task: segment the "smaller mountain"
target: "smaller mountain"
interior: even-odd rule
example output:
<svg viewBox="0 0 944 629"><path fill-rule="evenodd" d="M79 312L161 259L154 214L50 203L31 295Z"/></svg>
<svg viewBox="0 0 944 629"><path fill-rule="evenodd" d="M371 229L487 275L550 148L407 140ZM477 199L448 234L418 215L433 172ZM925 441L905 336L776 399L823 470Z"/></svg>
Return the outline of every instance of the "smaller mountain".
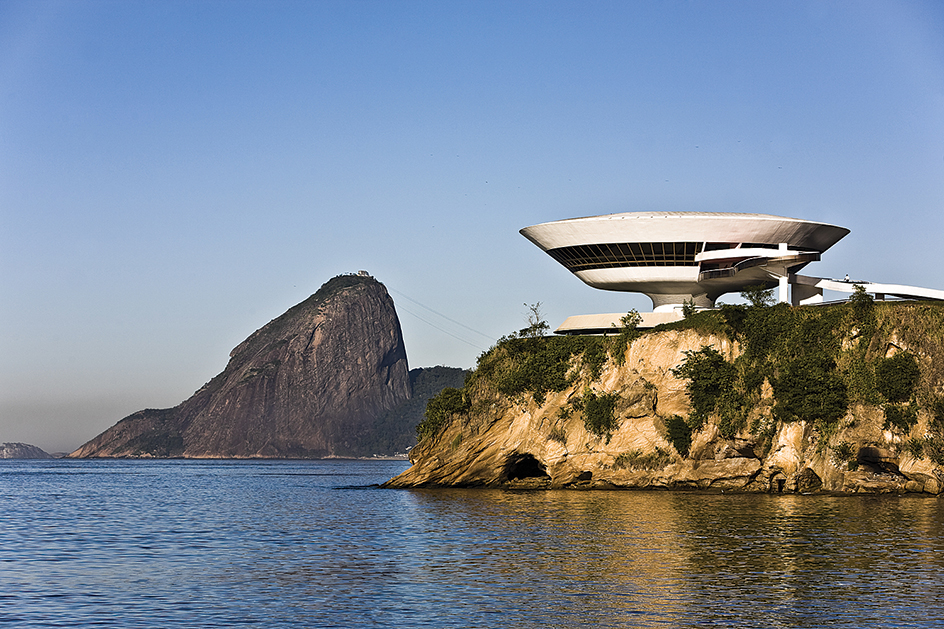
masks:
<svg viewBox="0 0 944 629"><path fill-rule="evenodd" d="M51 459L55 457L36 446L17 442L8 442L6 443L0 443L0 459Z"/></svg>

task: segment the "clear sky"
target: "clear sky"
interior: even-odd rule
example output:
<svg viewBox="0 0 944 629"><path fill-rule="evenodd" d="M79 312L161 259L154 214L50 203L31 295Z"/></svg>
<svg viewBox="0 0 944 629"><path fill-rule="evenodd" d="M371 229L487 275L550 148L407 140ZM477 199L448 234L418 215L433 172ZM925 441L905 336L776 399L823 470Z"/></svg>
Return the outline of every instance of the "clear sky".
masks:
<svg viewBox="0 0 944 629"><path fill-rule="evenodd" d="M526 304L541 302L552 328L572 314L651 309L647 297L591 290L518 233L519 228L540 222L619 211L668 210L762 212L834 223L853 230L807 273L944 288L941 245L944 222L944 4L935 1L655 2L322 1L318 2L1 0L0 5L0 441L30 442L50 451L71 450L137 409L175 406L223 369L233 346L336 275L365 269L387 286L397 305L411 366L468 366L500 336L525 326Z"/></svg>

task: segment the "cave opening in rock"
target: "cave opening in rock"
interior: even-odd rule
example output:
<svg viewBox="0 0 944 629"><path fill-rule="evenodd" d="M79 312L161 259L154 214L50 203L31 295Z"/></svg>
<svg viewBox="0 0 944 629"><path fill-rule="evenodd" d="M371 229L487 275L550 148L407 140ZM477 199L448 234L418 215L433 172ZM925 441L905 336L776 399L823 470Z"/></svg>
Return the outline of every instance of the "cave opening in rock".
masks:
<svg viewBox="0 0 944 629"><path fill-rule="evenodd" d="M545 466L530 453L515 453L508 457L505 466L505 477L509 480L513 480L529 478L549 478Z"/></svg>

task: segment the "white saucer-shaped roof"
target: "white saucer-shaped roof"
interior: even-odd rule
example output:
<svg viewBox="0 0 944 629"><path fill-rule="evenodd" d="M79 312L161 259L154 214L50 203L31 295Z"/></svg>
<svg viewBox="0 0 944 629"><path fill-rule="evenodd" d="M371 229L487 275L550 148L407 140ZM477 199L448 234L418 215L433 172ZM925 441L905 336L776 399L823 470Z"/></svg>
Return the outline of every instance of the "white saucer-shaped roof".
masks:
<svg viewBox="0 0 944 629"><path fill-rule="evenodd" d="M649 211L614 214L562 220L525 227L520 232L589 285L600 289L646 293L657 308L691 301L702 306L711 306L720 294L738 291L749 285L775 283L777 277L800 269L849 233L848 229L832 225L792 218L750 213L658 212Z"/></svg>

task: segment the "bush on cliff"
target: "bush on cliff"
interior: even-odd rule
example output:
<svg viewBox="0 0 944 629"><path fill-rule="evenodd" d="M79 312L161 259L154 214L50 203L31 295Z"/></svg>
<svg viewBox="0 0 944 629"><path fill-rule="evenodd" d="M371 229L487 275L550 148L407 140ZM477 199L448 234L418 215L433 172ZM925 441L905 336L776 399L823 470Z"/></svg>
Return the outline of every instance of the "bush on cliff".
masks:
<svg viewBox="0 0 944 629"><path fill-rule="evenodd" d="M692 428L680 415L673 415L666 420L666 437L680 455L684 457L688 455L691 443Z"/></svg>
<svg viewBox="0 0 944 629"><path fill-rule="evenodd" d="M846 412L848 400L846 385L840 375L835 369L835 365L829 356L804 355L786 364L780 376L773 382L776 416L783 421L821 421L825 427L832 427Z"/></svg>
<svg viewBox="0 0 944 629"><path fill-rule="evenodd" d="M840 353L843 310L827 308L793 308L786 304L770 305L770 292L759 290L745 296L751 305L726 305L713 313L702 313L702 326L707 324L711 333L720 333L741 344L743 352L731 363L713 348L705 347L696 352L687 352L683 363L672 371L675 376L688 381L686 387L692 406L688 424L695 430L712 417L724 437L733 437L746 425L748 416L760 398L761 388L766 380L773 385L777 419L781 421L820 420L826 428L833 425L845 413L849 398L846 383L833 358ZM757 429L765 422L755 421Z"/></svg>
<svg viewBox="0 0 944 629"><path fill-rule="evenodd" d="M886 404L884 407L884 420L883 428L887 430L897 430L907 434L913 426L917 424L917 410L915 405L907 404Z"/></svg>
<svg viewBox="0 0 944 629"><path fill-rule="evenodd" d="M895 403L907 401L913 394L920 375L920 371L916 359L910 352L898 352L892 357L880 359L875 366L875 380L877 389L887 401Z"/></svg>
<svg viewBox="0 0 944 629"><path fill-rule="evenodd" d="M418 438L421 442L425 438L436 434L450 421L453 415L466 412L470 406L464 390L450 387L444 387L439 394L429 399L425 413L425 418L416 428Z"/></svg>
<svg viewBox="0 0 944 629"><path fill-rule="evenodd" d="M682 364L672 369L672 373L678 378L687 380L686 388L692 405L690 423L696 428L702 424L715 409L721 396L726 392L732 390L735 384L736 374L735 366L727 361L717 350L709 346L703 346L699 351L685 351Z"/></svg>
<svg viewBox="0 0 944 629"><path fill-rule="evenodd" d="M630 310L627 314L621 317L617 335L610 341L608 349L609 353L613 356L617 365L622 366L625 362L626 351L628 347L640 334L637 329L638 325L642 322L642 318L636 310Z"/></svg>
<svg viewBox="0 0 944 629"><path fill-rule="evenodd" d="M539 304L532 306L527 327L500 339L496 345L479 356L476 368L469 376L459 393L445 390L429 401L425 420L416 428L420 440L441 430L453 415L462 415L471 412L473 398L482 390L489 389L508 397L530 394L537 404L543 404L548 393L564 391L584 372L590 381L598 378L607 359L609 346L601 336L541 336L549 328L539 315ZM463 403L458 403L460 392Z"/></svg>
<svg viewBox="0 0 944 629"><path fill-rule="evenodd" d="M589 432L609 442L612 432L618 428L619 423L615 415L615 411L618 394L597 394L588 388L584 393L581 402L585 428Z"/></svg>
<svg viewBox="0 0 944 629"><path fill-rule="evenodd" d="M484 380L490 382L501 393L510 397L530 392L538 404L543 404L548 393L562 391L571 384L578 375L577 371L572 371L572 359L577 356L585 357L580 366L586 367L592 380L598 377L607 357L607 348L602 338L591 336L543 336L550 326L540 317L539 303L530 307L529 325L518 332L501 338L496 345L480 356L472 380Z"/></svg>
<svg viewBox="0 0 944 629"><path fill-rule="evenodd" d="M705 334L720 334L741 344L742 354L732 362L737 371L732 381L730 370L708 351L693 352L675 372L677 377L685 378L693 409L688 422L697 429L709 414L727 437L741 429L749 412L755 407L765 380L773 386L773 421L815 421L826 433L835 430L851 402L883 406L886 428L907 432L916 424L920 408L932 409L938 397L936 392L944 383L944 363L933 360L922 368L914 355L944 355L944 304L876 302L862 290L857 290L846 304L820 307L791 307L785 304L767 305L757 300L751 305L723 305L720 310L695 313L684 321L663 328L691 328ZM896 338L895 343L910 348L889 358L883 357L889 338ZM770 424L755 417L752 430Z"/></svg>

